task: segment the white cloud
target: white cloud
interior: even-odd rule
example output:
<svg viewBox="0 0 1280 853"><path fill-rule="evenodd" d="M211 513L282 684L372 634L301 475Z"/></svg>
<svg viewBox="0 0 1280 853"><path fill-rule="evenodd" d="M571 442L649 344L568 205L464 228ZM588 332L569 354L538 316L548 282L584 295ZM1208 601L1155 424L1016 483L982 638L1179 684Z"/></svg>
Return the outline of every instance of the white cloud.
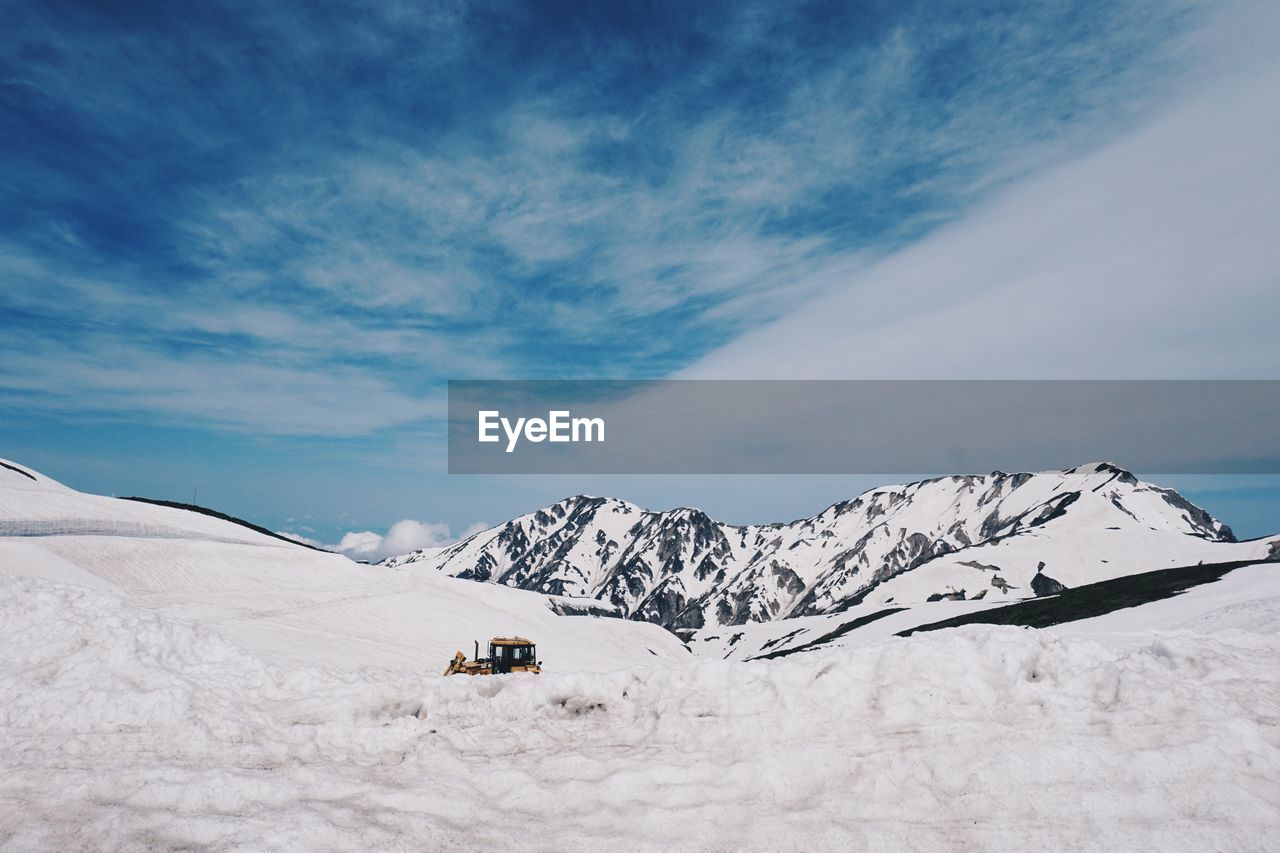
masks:
<svg viewBox="0 0 1280 853"><path fill-rule="evenodd" d="M346 533L337 545L329 547L353 559L372 562L426 548L442 547L486 528L481 522L469 526L460 537L454 538L447 524L403 519L393 524L384 535L371 531L354 531Z"/></svg>
<svg viewBox="0 0 1280 853"><path fill-rule="evenodd" d="M334 549L354 559L375 560L381 559L382 536L372 531L347 532Z"/></svg>
<svg viewBox="0 0 1280 853"><path fill-rule="evenodd" d="M1280 312L1280 158L1274 142L1280 138L1280 62L1268 59L1222 72L1155 119L1105 147L1012 186L958 222L844 279L779 320L742 336L686 371L685 376L785 378L1273 378L1280 354L1273 318Z"/></svg>
<svg viewBox="0 0 1280 853"><path fill-rule="evenodd" d="M698 325L754 326L820 290L837 274L864 263L859 249L905 238L1063 148L1106 138L1132 112L1160 96L1174 47L1164 44L1186 3L1135 3L1100 9L1090 31L1063 40L1047 40L1063 12L1052 5L991 14L978 32L960 33L910 13L884 37L850 49L817 73L808 65L780 66L772 80L784 95L766 105L729 99L693 119L655 103L624 118L611 110L584 114L572 108L576 87L554 87L488 116L484 136L493 146L470 146L465 135L439 147L399 145L389 139L334 150L316 149L291 170L277 165L225 194L210 194L204 216L194 217L184 228L204 256L229 259L218 279L245 275L265 258L331 309L356 316L374 310L369 333L445 319L492 315L495 328L505 324L508 279L566 271L556 264L572 264L571 277L591 299L560 299L536 306L539 329L552 327L577 340L615 339L619 325L699 303ZM862 214L891 233L863 224L847 231L808 221L833 188L861 188L849 208L883 204L885 175L910 172L911 194L929 197L916 213ZM700 70L708 87L775 40L789 13L751 6L717 38L718 60ZM947 55L961 36L973 40L971 79L938 111L926 82L932 57ZM452 341L444 358L455 374L482 374L489 337L474 334ZM318 248L298 255L277 254L299 233ZM596 153L614 151L620 164L605 168ZM638 336L631 346L664 340L660 335ZM236 317L276 328L275 318Z"/></svg>

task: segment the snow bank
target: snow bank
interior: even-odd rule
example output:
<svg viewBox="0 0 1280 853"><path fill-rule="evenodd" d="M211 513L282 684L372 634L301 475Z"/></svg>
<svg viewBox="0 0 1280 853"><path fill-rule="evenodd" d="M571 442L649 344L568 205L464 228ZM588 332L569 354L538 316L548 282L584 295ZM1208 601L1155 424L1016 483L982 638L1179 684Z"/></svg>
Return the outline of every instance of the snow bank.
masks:
<svg viewBox="0 0 1280 853"><path fill-rule="evenodd" d="M117 600L82 587L7 577L2 588L6 605L0 608L0 634L3 638L5 678L0 685L0 720L8 731L29 731L49 728L66 733L172 728L187 722L223 721L225 707L197 708L197 697L217 699L225 691L261 684L265 668L259 661L217 637L143 611L124 608Z"/></svg>
<svg viewBox="0 0 1280 853"><path fill-rule="evenodd" d="M0 577L0 840L12 849L445 849L883 849L1264 850L1280 826L1280 636L1242 632L1165 634L1133 647L1020 628L971 628L756 663L698 661L588 674L443 679L387 670L274 669L203 629L133 608L100 592L41 580Z"/></svg>

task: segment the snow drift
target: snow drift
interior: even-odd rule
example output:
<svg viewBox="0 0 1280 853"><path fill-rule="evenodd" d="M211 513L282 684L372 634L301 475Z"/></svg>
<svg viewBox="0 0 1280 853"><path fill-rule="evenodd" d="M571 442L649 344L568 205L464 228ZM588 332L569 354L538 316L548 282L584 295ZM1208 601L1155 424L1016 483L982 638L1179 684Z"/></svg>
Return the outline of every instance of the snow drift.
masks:
<svg viewBox="0 0 1280 853"><path fill-rule="evenodd" d="M1280 678L1277 635L1226 631L1215 635L1173 634L1118 645L1028 629L968 629L767 663L700 662L586 674L461 679L271 667L206 631L125 604L101 592L34 579L1 578L0 617L6 652L0 659L0 839L11 849L480 849L811 850L815 849L988 850L1060 849L1265 850L1280 825Z"/></svg>

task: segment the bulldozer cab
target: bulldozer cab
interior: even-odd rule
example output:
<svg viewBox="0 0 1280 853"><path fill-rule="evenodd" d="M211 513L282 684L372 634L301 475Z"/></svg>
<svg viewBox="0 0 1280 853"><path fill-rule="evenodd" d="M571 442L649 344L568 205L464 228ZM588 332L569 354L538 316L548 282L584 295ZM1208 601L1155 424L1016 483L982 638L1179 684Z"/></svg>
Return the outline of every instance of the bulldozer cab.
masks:
<svg viewBox="0 0 1280 853"><path fill-rule="evenodd" d="M537 666L536 646L524 638L494 638L489 645L489 658L492 668L492 672L496 674L529 669Z"/></svg>
<svg viewBox="0 0 1280 853"><path fill-rule="evenodd" d="M460 651L456 652L445 671L446 676L457 674L476 675L504 674L515 672L541 673L540 663L537 659L535 645L527 639L520 637L495 637L489 642L487 659L479 657L478 641L476 641L476 659L468 661L464 653Z"/></svg>

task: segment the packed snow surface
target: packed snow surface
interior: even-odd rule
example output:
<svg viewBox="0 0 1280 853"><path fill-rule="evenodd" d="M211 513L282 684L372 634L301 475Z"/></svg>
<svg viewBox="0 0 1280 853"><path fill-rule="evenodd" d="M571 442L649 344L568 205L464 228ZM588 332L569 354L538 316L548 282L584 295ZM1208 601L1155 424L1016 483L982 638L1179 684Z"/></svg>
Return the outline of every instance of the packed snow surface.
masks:
<svg viewBox="0 0 1280 853"><path fill-rule="evenodd" d="M0 578L0 710L0 836L8 849L365 849L924 850L1265 850L1280 827L1280 638L1257 632L1173 633L1122 646L1028 629L965 629L759 663L704 661L591 673L469 678L269 666L205 629L132 607L103 592L38 579Z"/></svg>
<svg viewBox="0 0 1280 853"><path fill-rule="evenodd" d="M1173 598L1046 630L974 626L895 639L889 629L919 623L920 613L897 613L823 647L759 662L695 657L657 625L584 615L607 605L446 577L432 570L359 565L195 513L80 494L43 477L0 468L0 847L7 850L879 850L1267 850L1280 828L1280 566L1251 565ZM539 644L545 674L446 678L438 674L452 649L498 633L524 633ZM936 619L985 605L984 601L940 601L920 607ZM786 620L818 634L851 611ZM761 647L770 640L761 632L733 648ZM770 632L786 623L757 623L743 630Z"/></svg>

